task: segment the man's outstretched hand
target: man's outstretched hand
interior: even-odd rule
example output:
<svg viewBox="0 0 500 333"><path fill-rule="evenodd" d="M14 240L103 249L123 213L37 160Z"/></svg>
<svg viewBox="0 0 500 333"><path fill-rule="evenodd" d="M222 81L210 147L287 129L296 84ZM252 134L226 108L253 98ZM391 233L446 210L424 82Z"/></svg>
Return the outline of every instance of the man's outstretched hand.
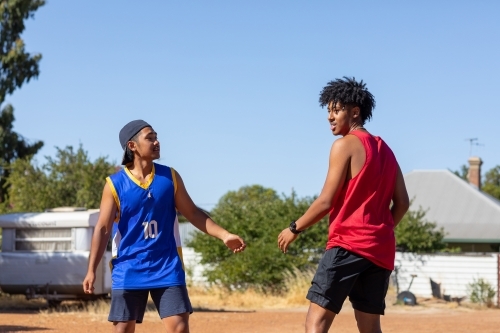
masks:
<svg viewBox="0 0 500 333"><path fill-rule="evenodd" d="M288 229L290 228L286 228L279 234L278 239L278 246L283 253L287 253L286 252L289 246L298 236L298 235L293 233Z"/></svg>
<svg viewBox="0 0 500 333"><path fill-rule="evenodd" d="M235 253L242 252L246 247L246 245L242 238L237 235L233 234L228 234L223 240L224 244L231 250Z"/></svg>

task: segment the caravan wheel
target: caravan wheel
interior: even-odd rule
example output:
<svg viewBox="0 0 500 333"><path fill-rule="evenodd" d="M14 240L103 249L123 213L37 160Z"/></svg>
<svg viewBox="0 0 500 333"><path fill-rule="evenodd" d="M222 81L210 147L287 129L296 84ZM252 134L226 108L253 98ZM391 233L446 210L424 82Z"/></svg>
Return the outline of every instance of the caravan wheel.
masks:
<svg viewBox="0 0 500 333"><path fill-rule="evenodd" d="M47 300L49 308L55 308L59 307L62 302L61 300Z"/></svg>

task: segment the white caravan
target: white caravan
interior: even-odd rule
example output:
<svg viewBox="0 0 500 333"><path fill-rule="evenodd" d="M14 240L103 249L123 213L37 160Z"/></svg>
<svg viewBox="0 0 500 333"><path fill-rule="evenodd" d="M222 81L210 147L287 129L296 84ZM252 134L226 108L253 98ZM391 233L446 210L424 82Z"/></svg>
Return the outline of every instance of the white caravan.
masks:
<svg viewBox="0 0 500 333"><path fill-rule="evenodd" d="M71 207L54 209L41 213L17 213L0 215L0 227L3 231L0 259L0 288L3 292L11 294L24 294L28 299L35 298L44 298L52 305L58 305L62 300L71 299L89 299L108 296L111 289L111 272L108 264L111 259L111 253L108 247L97 269L94 295L88 295L83 292L82 283L87 271L89 253L93 231L98 219L99 210L89 210Z"/></svg>

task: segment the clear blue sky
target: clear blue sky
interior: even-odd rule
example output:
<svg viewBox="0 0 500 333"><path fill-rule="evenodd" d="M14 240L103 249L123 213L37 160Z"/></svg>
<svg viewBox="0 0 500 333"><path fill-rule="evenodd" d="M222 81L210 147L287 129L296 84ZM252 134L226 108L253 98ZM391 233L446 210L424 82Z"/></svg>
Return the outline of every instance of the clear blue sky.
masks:
<svg viewBox="0 0 500 333"><path fill-rule="evenodd" d="M466 138L478 138L481 146L473 146L473 153L484 160L483 171L500 164L500 34L500 1L144 1L83 1L49 0L28 23L23 37L28 51L42 53L41 76L6 98L15 108L15 130L31 140L44 140L45 146L37 156L38 164L46 162L44 156L55 156L55 147L77 146L81 143L93 160L102 155L118 163L122 154L118 139L118 131L128 121L141 118L151 123L159 134L162 150L161 163L175 167L181 174L192 197L200 206L210 209L224 193L244 185L260 184L288 194L293 187L301 197L319 194L326 175L329 150L334 140L326 120L326 110L318 107L319 92L328 81L343 76L354 76L365 81L378 102L372 120L366 126L369 131L382 137L393 148L404 173L417 169L458 169L469 158L470 146Z"/></svg>

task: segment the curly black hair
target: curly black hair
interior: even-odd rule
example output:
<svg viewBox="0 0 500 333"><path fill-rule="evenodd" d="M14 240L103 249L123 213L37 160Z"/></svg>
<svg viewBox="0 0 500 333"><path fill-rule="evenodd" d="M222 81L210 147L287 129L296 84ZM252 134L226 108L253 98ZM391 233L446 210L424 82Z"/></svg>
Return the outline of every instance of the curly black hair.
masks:
<svg viewBox="0 0 500 333"><path fill-rule="evenodd" d="M375 107L375 100L373 95L366 89L366 85L363 81L357 82L354 77L350 78L344 76L343 79L338 79L329 82L323 89L320 94L319 102L322 107L327 106L331 101L335 104L339 102L345 105L359 106L361 118L363 124L372 117L372 111Z"/></svg>

